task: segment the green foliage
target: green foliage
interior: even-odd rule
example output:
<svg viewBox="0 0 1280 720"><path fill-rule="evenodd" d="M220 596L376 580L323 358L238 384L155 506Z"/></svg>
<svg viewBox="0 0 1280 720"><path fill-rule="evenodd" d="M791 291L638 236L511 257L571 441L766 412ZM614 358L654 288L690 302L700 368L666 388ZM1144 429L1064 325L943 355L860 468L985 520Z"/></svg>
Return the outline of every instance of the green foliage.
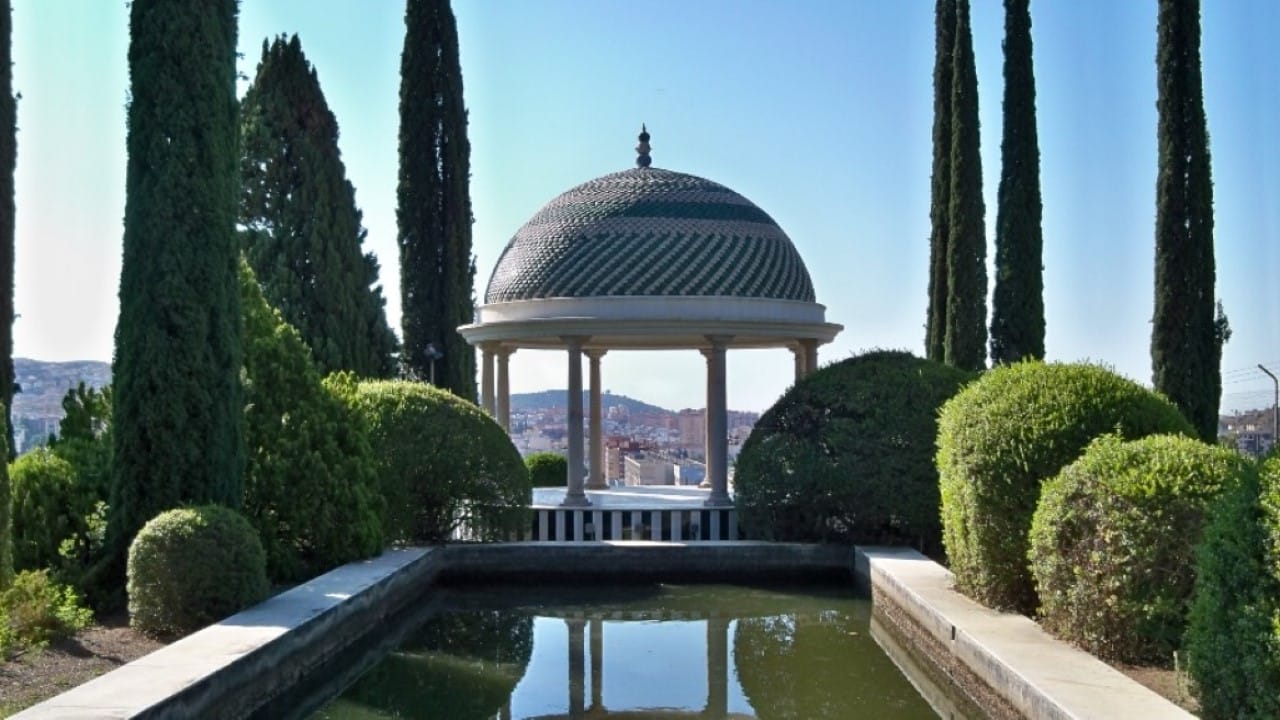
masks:
<svg viewBox="0 0 1280 720"><path fill-rule="evenodd" d="M1155 295L1151 349L1154 386L1177 405L1207 443L1216 439L1221 388L1220 357L1223 338L1215 321L1214 285L1213 198L1209 141L1204 110L1200 53L1200 0L1159 0L1157 35L1158 125L1158 163L1155 256Z"/></svg>
<svg viewBox="0 0 1280 720"><path fill-rule="evenodd" d="M1280 717L1280 588L1280 460L1272 458L1263 467L1262 475L1250 474L1235 489L1225 494L1213 509L1197 554L1195 595L1185 641L1187 659L1201 713L1206 720L1261 720Z"/></svg>
<svg viewBox="0 0 1280 720"><path fill-rule="evenodd" d="M97 390L82 383L68 391L62 401L64 416L60 423L58 436L51 439L48 447L52 454L70 465L74 479L66 489L70 492L58 502L75 512L75 532L65 535L53 549L58 554L56 578L60 581L70 583L96 604L122 590L123 577L118 587L104 587L96 583L90 572L94 565L104 559L107 510L111 481L112 432L110 423L112 391L110 385Z"/></svg>
<svg viewBox="0 0 1280 720"><path fill-rule="evenodd" d="M1166 399L1097 365L1023 362L990 370L944 405L939 419L938 454L944 545L958 589L986 605L1032 613L1037 605L1027 563L1027 535L1043 482L1074 461L1093 438L1112 432L1127 440L1159 433L1195 434L1192 428Z"/></svg>
<svg viewBox="0 0 1280 720"><path fill-rule="evenodd" d="M1001 156L1002 170L999 188L996 230L995 286L993 291L990 341L992 362L1004 364L1043 357L1045 328L1043 292L1041 201L1031 28L1029 0L1005 0L1004 95Z"/></svg>
<svg viewBox="0 0 1280 720"><path fill-rule="evenodd" d="M77 545L88 545L90 530L88 521L101 497L99 489L82 483L74 466L47 448L38 448L17 458L9 467L12 490L12 522L14 566L17 571L59 567L61 563L59 551L65 541Z"/></svg>
<svg viewBox="0 0 1280 720"><path fill-rule="evenodd" d="M277 582L304 580L343 563L377 554L382 548L381 505L375 468L364 424L345 402L325 387L302 336L268 305L247 263L242 261L240 270L244 324L244 347L248 464L245 487L244 513L258 530L266 552L269 576ZM334 382L355 384L350 378Z"/></svg>
<svg viewBox="0 0 1280 720"><path fill-rule="evenodd" d="M17 647L42 647L55 638L73 635L93 621L92 611L83 605L80 598L71 587L55 583L47 570L21 571L7 590L0 594L0 620L6 620L7 638L0 637L0 658L6 646Z"/></svg>
<svg viewBox="0 0 1280 720"><path fill-rule="evenodd" d="M1234 452L1186 437L1159 435L1126 442L1110 435L1095 440L1077 460L1045 483L1031 526L1029 559L1039 598L1043 627L1104 659L1125 662L1167 664L1181 645L1194 584L1194 547L1201 536L1208 504L1221 492L1234 486L1246 472L1253 472L1252 463Z"/></svg>
<svg viewBox="0 0 1280 720"><path fill-rule="evenodd" d="M938 408L975 375L899 351L875 351L829 365L802 380L774 404L757 423L737 461L735 483L740 525L749 537L786 541L835 541L884 544L909 544L936 552L940 544L938 478L933 460Z"/></svg>
<svg viewBox="0 0 1280 720"><path fill-rule="evenodd" d="M253 526L236 511L216 505L172 509L160 514L142 528L129 548L127 578L128 607L132 626L147 635L170 640L194 631L264 599L268 593L265 552Z"/></svg>
<svg viewBox="0 0 1280 720"><path fill-rule="evenodd" d="M11 489L7 465L0 462L0 591L8 587L13 577L12 524Z"/></svg>
<svg viewBox="0 0 1280 720"><path fill-rule="evenodd" d="M553 452L536 452L525 458L525 465L528 471L532 487L563 487L567 483L568 461L563 455Z"/></svg>
<svg viewBox="0 0 1280 720"><path fill-rule="evenodd" d="M527 522L527 505L532 497L527 470L506 433L491 418L474 405L449 392L421 383L402 381L374 381L362 383L350 400L367 421L387 509L385 532L389 540L405 542L438 542L448 539L455 528L466 526L483 537L501 538L507 531L524 528Z"/></svg>
<svg viewBox="0 0 1280 720"><path fill-rule="evenodd" d="M12 400L16 384L13 362L12 326L15 317L13 297L14 286L15 206L16 132L16 100L13 93L12 72L12 5L6 4L0 15L0 45L3 53L0 57L0 405L5 428L3 438L10 460L14 452L12 409Z"/></svg>
<svg viewBox="0 0 1280 720"><path fill-rule="evenodd" d="M185 504L213 502L238 508L243 492L244 465L239 296L237 281L236 197L237 193L236 0L183 1L133 0L130 7L128 135L123 248L113 374L113 476L109 523L110 558L100 571L109 584L123 577L125 553L136 531L159 512Z"/></svg>
<svg viewBox="0 0 1280 720"><path fill-rule="evenodd" d="M408 0L406 11L406 28L401 67L399 146L400 163L397 190L397 213L402 299L403 363L408 374L422 381L434 377L435 384L471 401L475 401L475 352L455 328L471 322L474 314L471 203L469 195L470 154L455 20L448 0ZM432 346L443 356L432 359Z"/></svg>
<svg viewBox="0 0 1280 720"><path fill-rule="evenodd" d="M944 359L947 364L971 371L985 368L987 338L986 319L987 278L986 265L985 209L983 200L977 80L970 25L969 0L957 0L953 61L950 178L947 259L947 302L945 320Z"/></svg>
<svg viewBox="0 0 1280 720"><path fill-rule="evenodd" d="M299 333L313 352L322 373L348 370L364 377L386 377L394 375L396 340L386 320L376 257L361 250L366 234L338 147L339 127L326 102L316 72L305 57L297 35L263 43L262 58L241 106L240 191L240 221L245 229L245 251L267 299Z"/></svg>
<svg viewBox="0 0 1280 720"><path fill-rule="evenodd" d="M956 11L956 0L936 0L935 15L935 60L933 80L934 89L933 164L931 184L929 298L926 323L926 358L941 362L945 359L946 312L948 292L947 275L951 182L952 102L953 58L955 49Z"/></svg>

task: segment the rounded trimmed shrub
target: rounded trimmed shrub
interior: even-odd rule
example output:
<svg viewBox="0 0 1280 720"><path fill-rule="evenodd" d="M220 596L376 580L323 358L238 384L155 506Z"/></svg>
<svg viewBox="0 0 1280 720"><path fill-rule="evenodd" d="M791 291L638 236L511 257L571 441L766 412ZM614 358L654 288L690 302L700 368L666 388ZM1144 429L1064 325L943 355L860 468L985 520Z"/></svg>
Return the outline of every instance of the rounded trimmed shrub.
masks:
<svg viewBox="0 0 1280 720"><path fill-rule="evenodd" d="M1280 458L1272 458L1263 467L1262 474L1247 474L1243 482L1223 496L1213 508L1197 554L1195 595L1191 608L1185 644L1189 670L1203 719L1261 720L1280 717L1280 597Z"/></svg>
<svg viewBox="0 0 1280 720"><path fill-rule="evenodd" d="M141 529L129 547L127 566L128 607L131 625L145 634L162 639L172 639L191 632L265 599L269 591L265 553L257 533L248 520L233 510L216 505L172 509L159 514Z"/></svg>
<svg viewBox="0 0 1280 720"><path fill-rule="evenodd" d="M349 399L365 418L387 508L385 531L389 540L407 542L439 542L449 539L456 529L465 528L471 538L501 538L526 526L531 489L526 468L510 438L495 421L473 404L429 384L406 381L370 381L361 383Z"/></svg>
<svg viewBox="0 0 1280 720"><path fill-rule="evenodd" d="M1109 435L1094 441L1077 460L1044 484L1031 527L1029 559L1039 598L1042 625L1051 632L1103 658L1131 663L1167 665L1181 645L1194 583L1194 547L1201 537L1208 506L1224 490L1235 486L1246 472L1253 472L1252 462L1231 450L1180 436L1159 435L1126 442Z"/></svg>
<svg viewBox="0 0 1280 720"><path fill-rule="evenodd" d="M563 487L567 484L568 461L563 455L553 452L536 452L526 457L524 461L530 477L531 486L535 488L544 487Z"/></svg>
<svg viewBox="0 0 1280 720"><path fill-rule="evenodd" d="M946 403L939 418L938 458L944 546L958 590L991 607L1033 613L1037 605L1032 581L1027 565L1028 533L1042 483L1075 460L1094 438L1111 432L1126 440L1164 433L1195 437L1195 430L1166 398L1097 365L1027 362L993 368Z"/></svg>
<svg viewBox="0 0 1280 720"><path fill-rule="evenodd" d="M74 465L47 448L38 448L19 457L9 466L12 506L13 561L17 571L59 567L62 561L59 550L66 540L87 545L90 532L90 518L100 497L94 488L81 483Z"/></svg>
<svg viewBox="0 0 1280 720"><path fill-rule="evenodd" d="M940 546L938 476L933 460L939 407L976 375L899 351L874 351L823 367L788 390L762 417L741 450L735 470L736 501L741 525L747 537L784 541L829 541L912 545L934 553Z"/></svg>

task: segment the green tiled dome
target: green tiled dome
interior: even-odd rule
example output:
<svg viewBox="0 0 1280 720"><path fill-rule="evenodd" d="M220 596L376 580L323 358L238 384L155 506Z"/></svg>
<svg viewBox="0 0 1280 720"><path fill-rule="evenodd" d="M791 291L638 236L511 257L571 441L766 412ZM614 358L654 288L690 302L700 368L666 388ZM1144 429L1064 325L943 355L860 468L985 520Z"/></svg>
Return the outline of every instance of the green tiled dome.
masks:
<svg viewBox="0 0 1280 720"><path fill-rule="evenodd" d="M720 184L696 176L655 168L641 167L600 177L571 189L544 206L508 243L492 275L485 296L485 304L536 299L611 296L725 296L813 302L815 298L810 276L793 244L769 215L745 198Z"/></svg>

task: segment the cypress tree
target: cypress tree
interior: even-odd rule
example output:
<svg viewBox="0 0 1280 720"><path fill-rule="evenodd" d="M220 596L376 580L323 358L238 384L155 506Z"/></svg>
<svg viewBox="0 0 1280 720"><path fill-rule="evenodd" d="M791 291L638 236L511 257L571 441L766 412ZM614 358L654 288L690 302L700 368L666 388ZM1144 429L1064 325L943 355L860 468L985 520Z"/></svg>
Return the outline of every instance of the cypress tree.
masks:
<svg viewBox="0 0 1280 720"><path fill-rule="evenodd" d="M236 68L237 0L133 0L130 10L129 62L131 85L128 119L125 224L113 377L113 474L108 531L114 565L104 571L122 581L124 552L138 528L158 513L182 504L217 503L237 508L242 495L244 464L237 236L235 231L237 183Z"/></svg>
<svg viewBox="0 0 1280 720"><path fill-rule="evenodd" d="M947 364L967 370L979 370L985 367L987 337L986 328L986 303L987 283L985 263L986 255L978 106L978 88L969 19L969 0L956 0L956 25L952 91L951 188L949 205L947 262L948 278L944 359Z"/></svg>
<svg viewBox="0 0 1280 720"><path fill-rule="evenodd" d="M3 54L0 58L0 405L3 409L4 435L0 437L6 444L7 457L12 458L14 445L11 417L11 407L15 383L12 354L15 208L14 191L14 175L16 164L16 105L12 90L12 4L6 1L0 17L0 46ZM0 468L0 589L6 588L11 570L10 521L10 494L6 468Z"/></svg>
<svg viewBox="0 0 1280 720"><path fill-rule="evenodd" d="M931 223L928 301L925 348L926 358L940 362L944 360L944 347L948 290L947 273L951 179L950 174L951 136L951 103L956 13L955 0L937 0L935 11L935 61L933 81L934 88L933 163L931 190Z"/></svg>
<svg viewBox="0 0 1280 720"><path fill-rule="evenodd" d="M1154 386L1178 406L1206 441L1215 441L1221 392L1220 355L1225 336L1215 321L1212 189L1210 157L1201 79L1199 0L1159 0L1157 49L1159 166L1158 171L1155 264L1155 298L1151 348Z"/></svg>
<svg viewBox="0 0 1280 720"><path fill-rule="evenodd" d="M265 42L255 78L241 105L240 190L240 222L244 229L245 252L269 303L281 311L286 321L300 332L311 349L323 373L348 370L365 377L387 377L394 374L395 337L386 321L381 287L376 285L378 266L375 256L361 252L366 233L338 147L339 127L327 104L315 71L305 57L297 35Z"/></svg>
<svg viewBox="0 0 1280 720"><path fill-rule="evenodd" d="M471 253L471 209L469 195L469 148L455 20L447 0L408 0L406 14L406 35L401 67L398 205L397 209L402 301L403 361L407 373L427 381L434 377L435 384L471 401L475 399L475 353L455 328L473 320L473 282L475 270ZM433 360L432 347L442 354Z"/></svg>
<svg viewBox="0 0 1280 720"><path fill-rule="evenodd" d="M1002 171L998 194L995 271L991 327L991 358L994 363L1013 363L1025 358L1043 358L1045 323L1043 304L1041 202L1035 97L1029 0L1005 0L1004 87L1002 152Z"/></svg>
<svg viewBox="0 0 1280 720"><path fill-rule="evenodd" d="M14 317L13 299L14 281L15 193L14 178L17 151L16 136L16 105L12 85L12 16L11 3L6 2L0 17L0 44L3 54L0 58L0 401L4 409L5 438L10 460L14 457L12 414L12 400L16 385L12 356L12 328Z"/></svg>

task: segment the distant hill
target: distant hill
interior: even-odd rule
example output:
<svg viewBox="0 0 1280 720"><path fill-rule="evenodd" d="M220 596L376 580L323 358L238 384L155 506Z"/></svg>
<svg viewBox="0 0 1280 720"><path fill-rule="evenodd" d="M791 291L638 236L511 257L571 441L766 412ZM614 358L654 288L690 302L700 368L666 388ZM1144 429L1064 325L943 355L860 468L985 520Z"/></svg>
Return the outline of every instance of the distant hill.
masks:
<svg viewBox="0 0 1280 720"><path fill-rule="evenodd" d="M12 414L14 421L16 450L20 453L44 443L51 432L55 432L63 415L61 401L68 391L82 381L95 388L111 383L110 363L95 361L46 362L24 358L14 358L15 378L22 391L14 395Z"/></svg>
<svg viewBox="0 0 1280 720"><path fill-rule="evenodd" d="M511 394L511 410L516 411L526 411L556 407L566 407L568 403L568 389L558 389L531 393ZM606 392L602 396L602 405L606 408L613 406L622 406L627 408L629 414L643 413L660 414L674 414L672 411L625 396ZM587 406L588 395L584 390L583 396L584 410Z"/></svg>

